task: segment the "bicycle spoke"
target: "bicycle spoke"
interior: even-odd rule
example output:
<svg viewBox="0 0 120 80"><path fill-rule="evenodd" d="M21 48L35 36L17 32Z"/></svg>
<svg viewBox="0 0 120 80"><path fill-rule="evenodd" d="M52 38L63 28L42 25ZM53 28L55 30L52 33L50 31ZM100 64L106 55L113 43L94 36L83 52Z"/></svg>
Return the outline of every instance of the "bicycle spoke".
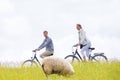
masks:
<svg viewBox="0 0 120 80"><path fill-rule="evenodd" d="M107 61L107 58L105 56L101 55L97 55L93 57L92 61L99 62L103 62Z"/></svg>
<svg viewBox="0 0 120 80"><path fill-rule="evenodd" d="M37 67L38 66L36 62L34 61L29 60L25 61L22 65L22 67Z"/></svg>
<svg viewBox="0 0 120 80"><path fill-rule="evenodd" d="M76 56L72 55L69 55L64 58L71 63L79 62L79 60Z"/></svg>

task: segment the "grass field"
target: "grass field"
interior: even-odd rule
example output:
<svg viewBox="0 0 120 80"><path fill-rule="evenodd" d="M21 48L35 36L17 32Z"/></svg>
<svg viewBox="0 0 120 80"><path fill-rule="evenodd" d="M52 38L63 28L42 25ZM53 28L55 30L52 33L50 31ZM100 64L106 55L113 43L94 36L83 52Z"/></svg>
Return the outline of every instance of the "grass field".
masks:
<svg viewBox="0 0 120 80"><path fill-rule="evenodd" d="M71 76L66 76L68 77L62 76L63 77L56 75L52 75L50 76L50 80L120 80L120 62L116 61L112 62L106 63L95 63L89 62L83 63L73 64L73 66L75 70L75 74ZM0 66L0 80L47 80L47 79L42 70L41 67L35 68L22 68L18 67Z"/></svg>

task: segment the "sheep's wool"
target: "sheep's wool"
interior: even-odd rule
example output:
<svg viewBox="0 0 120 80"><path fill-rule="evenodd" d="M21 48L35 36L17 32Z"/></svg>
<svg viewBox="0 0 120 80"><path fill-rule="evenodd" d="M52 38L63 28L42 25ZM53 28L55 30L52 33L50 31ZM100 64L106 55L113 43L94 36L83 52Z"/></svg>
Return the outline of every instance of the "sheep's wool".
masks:
<svg viewBox="0 0 120 80"><path fill-rule="evenodd" d="M49 75L52 74L56 74L54 73L61 75L70 75L74 74L74 70L71 64L64 59L56 57L47 57L45 58L44 58L42 62L44 64L42 64L44 72L45 72L45 74Z"/></svg>

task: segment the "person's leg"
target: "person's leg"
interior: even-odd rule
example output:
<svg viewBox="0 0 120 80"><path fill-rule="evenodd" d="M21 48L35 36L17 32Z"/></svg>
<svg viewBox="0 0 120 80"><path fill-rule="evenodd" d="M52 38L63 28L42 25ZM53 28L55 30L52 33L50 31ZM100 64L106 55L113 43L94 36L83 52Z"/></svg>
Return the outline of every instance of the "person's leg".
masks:
<svg viewBox="0 0 120 80"><path fill-rule="evenodd" d="M85 53L86 51L86 55L89 59L89 51L90 53L89 48L91 45L91 43L89 43L85 45L81 50L81 52L83 56L84 61L86 61Z"/></svg>
<svg viewBox="0 0 120 80"><path fill-rule="evenodd" d="M83 57L83 61L86 61L86 58L84 53L85 51L84 46L81 50L81 53Z"/></svg>
<svg viewBox="0 0 120 80"><path fill-rule="evenodd" d="M86 55L88 58L89 60L90 50L89 48L91 47L91 43L88 43L86 46Z"/></svg>
<svg viewBox="0 0 120 80"><path fill-rule="evenodd" d="M53 55L53 51L46 51L39 56L42 58L47 57Z"/></svg>

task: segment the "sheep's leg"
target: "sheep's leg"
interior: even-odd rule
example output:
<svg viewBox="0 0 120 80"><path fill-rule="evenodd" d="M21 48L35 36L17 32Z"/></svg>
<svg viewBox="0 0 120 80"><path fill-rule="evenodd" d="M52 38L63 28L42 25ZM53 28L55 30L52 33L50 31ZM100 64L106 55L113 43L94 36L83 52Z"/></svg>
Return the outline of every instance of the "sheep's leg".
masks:
<svg viewBox="0 0 120 80"><path fill-rule="evenodd" d="M59 80L62 80L62 77L64 76L60 75L59 76Z"/></svg>
<svg viewBox="0 0 120 80"><path fill-rule="evenodd" d="M47 78L47 80L51 80L49 75Z"/></svg>
<svg viewBox="0 0 120 80"><path fill-rule="evenodd" d="M48 77L49 79L48 75L45 74L45 75L47 79L48 80L49 80Z"/></svg>
<svg viewBox="0 0 120 80"><path fill-rule="evenodd" d="M51 75L52 69L49 65L49 68L48 65L42 65L42 68L47 78L47 80L51 80L49 78L50 73Z"/></svg>

